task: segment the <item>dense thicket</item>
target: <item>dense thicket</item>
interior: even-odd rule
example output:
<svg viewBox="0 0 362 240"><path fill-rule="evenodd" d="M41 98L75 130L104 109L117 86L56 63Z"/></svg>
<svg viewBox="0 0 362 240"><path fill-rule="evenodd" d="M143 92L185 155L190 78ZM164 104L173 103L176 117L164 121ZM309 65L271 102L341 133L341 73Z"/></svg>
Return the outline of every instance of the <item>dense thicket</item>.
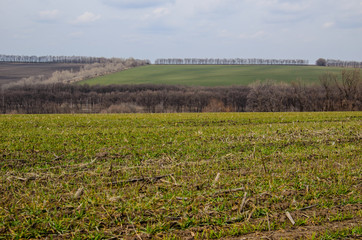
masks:
<svg viewBox="0 0 362 240"><path fill-rule="evenodd" d="M223 112L232 111L236 112L251 111L267 112L288 111L362 111L362 92L361 75L359 70L344 70L340 76L332 74L325 74L320 77L320 85L305 85L299 82L288 84L268 81L247 86L213 87L195 87L160 85L124 85L98 86L59 84L26 85L13 87L2 91L0 96L1 102L0 113L128 113L145 112L149 113L162 112Z"/></svg>

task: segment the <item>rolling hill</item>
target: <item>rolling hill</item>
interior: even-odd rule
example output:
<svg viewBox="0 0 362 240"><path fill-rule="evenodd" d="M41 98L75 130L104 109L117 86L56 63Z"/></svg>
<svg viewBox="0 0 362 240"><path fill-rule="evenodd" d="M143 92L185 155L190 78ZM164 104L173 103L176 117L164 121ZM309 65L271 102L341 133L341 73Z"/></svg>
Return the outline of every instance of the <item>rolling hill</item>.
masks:
<svg viewBox="0 0 362 240"><path fill-rule="evenodd" d="M300 80L308 84L319 83L319 76L324 73L331 72L339 74L342 68L323 67L313 66L294 66L272 65L150 65L139 67L79 82L78 84L100 85L121 84L160 84L179 85L202 86L219 86L242 85L247 85L256 81L273 80L277 82L291 82Z"/></svg>

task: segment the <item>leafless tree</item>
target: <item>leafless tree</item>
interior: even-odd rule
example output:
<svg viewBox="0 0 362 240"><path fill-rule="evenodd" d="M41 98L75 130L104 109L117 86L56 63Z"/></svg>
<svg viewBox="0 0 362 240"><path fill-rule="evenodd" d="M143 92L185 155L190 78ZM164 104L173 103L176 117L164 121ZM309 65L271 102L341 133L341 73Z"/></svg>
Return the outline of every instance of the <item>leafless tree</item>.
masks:
<svg viewBox="0 0 362 240"><path fill-rule="evenodd" d="M154 64L169 65L171 64L174 65L184 64L189 65L256 65L254 64L263 65L308 65L308 60L296 59L257 59L253 58L249 59L235 58L226 59L226 58L221 59L217 58L216 59L212 58L189 58L181 59L171 58L166 59L156 59Z"/></svg>
<svg viewBox="0 0 362 240"><path fill-rule="evenodd" d="M264 111L274 112L279 111L362 111L362 90L361 75L359 69L349 70L347 69L341 73L341 77L331 74L325 74L321 76L319 85L306 85L300 81L290 84L268 81L255 83L249 86L209 87L154 85L149 84L137 85L121 85L101 86L73 85L61 83L43 84L25 84L11 87L0 92L0 113L88 113L111 112L194 112L217 111Z"/></svg>
<svg viewBox="0 0 362 240"><path fill-rule="evenodd" d="M358 68L362 68L362 62L354 61L345 61L333 59L327 59L326 62L326 66L337 67L343 67Z"/></svg>

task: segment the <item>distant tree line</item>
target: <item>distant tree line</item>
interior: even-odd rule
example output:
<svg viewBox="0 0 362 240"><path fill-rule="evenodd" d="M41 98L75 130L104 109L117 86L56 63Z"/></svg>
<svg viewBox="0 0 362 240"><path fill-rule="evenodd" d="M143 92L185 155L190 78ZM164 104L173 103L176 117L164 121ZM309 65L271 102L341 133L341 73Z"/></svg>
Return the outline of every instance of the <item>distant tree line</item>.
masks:
<svg viewBox="0 0 362 240"><path fill-rule="evenodd" d="M123 60L124 59L114 58L95 57L79 56L33 56L11 55L0 55L0 62L21 63L80 63L84 64L97 63L104 63L111 62L119 60ZM143 60L146 61L148 65L149 63L150 65L150 60Z"/></svg>
<svg viewBox="0 0 362 240"><path fill-rule="evenodd" d="M362 62L354 61L346 61L330 59L327 59L326 62L326 66L335 67L343 67L358 68L362 68Z"/></svg>
<svg viewBox="0 0 362 240"><path fill-rule="evenodd" d="M346 61L330 59L329 59L320 58L316 60L316 65L319 66L339 67L359 68L362 68L362 62L354 61Z"/></svg>
<svg viewBox="0 0 362 240"><path fill-rule="evenodd" d="M163 58L155 60L155 64L164 64L171 65L169 64L176 65L180 64L195 65L308 65L308 60L294 59L265 59L251 58L247 59L239 58L228 58L230 59L222 58L183 58L185 59L179 58Z"/></svg>
<svg viewBox="0 0 362 240"><path fill-rule="evenodd" d="M79 71L68 71L70 70L56 71L54 72L51 77L47 78L43 75L33 76L26 78L21 79L21 80L2 85L2 88L5 89L16 86L19 86L35 84L43 84L66 83L73 83L79 81L120 71L144 65L149 64L149 60L139 60L131 58L127 59L122 59L115 58L111 59L106 60L108 61L97 63L85 64L81 67Z"/></svg>
<svg viewBox="0 0 362 240"><path fill-rule="evenodd" d="M43 85L27 85L17 86L1 91L0 96L0 113L6 114L13 113L31 113L35 114L52 113L139 113L198 112L248 112L313 111L362 111L362 87L360 70L343 70L340 76L328 73L320 76L320 85L305 85L300 82L296 82L291 84L277 83L270 81L260 82L247 86L211 87L196 87L161 85L121 85L101 86L73 85L60 83Z"/></svg>

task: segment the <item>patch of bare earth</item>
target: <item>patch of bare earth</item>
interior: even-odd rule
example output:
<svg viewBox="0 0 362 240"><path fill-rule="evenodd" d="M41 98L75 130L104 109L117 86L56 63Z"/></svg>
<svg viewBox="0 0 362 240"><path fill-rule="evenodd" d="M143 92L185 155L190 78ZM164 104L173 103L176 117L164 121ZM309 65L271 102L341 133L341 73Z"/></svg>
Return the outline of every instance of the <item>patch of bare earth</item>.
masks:
<svg viewBox="0 0 362 240"><path fill-rule="evenodd" d="M228 238L228 240L232 240L237 239L242 240L265 239L309 239L316 235L321 234L327 231L331 232L335 232L356 227L362 224L361 218L357 218L355 219L326 223L322 225L312 226L302 226L294 227L283 230L264 232L259 232L242 236L238 238ZM362 237L357 235L353 236L351 234L348 239L361 239Z"/></svg>
<svg viewBox="0 0 362 240"><path fill-rule="evenodd" d="M58 71L65 71L65 70L77 72L85 64L67 63L0 63L0 85L21 80L23 78L27 78L33 76L44 75L46 78L51 76L53 72Z"/></svg>

